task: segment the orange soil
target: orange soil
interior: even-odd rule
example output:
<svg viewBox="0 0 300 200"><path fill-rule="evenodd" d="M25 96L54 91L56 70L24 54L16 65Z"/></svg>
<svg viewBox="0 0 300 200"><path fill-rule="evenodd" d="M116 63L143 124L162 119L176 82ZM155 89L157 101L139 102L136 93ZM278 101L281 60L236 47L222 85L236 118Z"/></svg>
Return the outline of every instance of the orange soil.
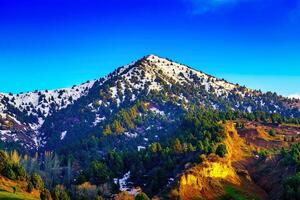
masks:
<svg viewBox="0 0 300 200"><path fill-rule="evenodd" d="M245 128L236 130L234 122L228 122L224 125L227 138L224 142L228 149L228 155L224 158L220 158L211 154L203 163L191 168L187 170L181 175L179 183L179 191L180 195L183 200L198 199L215 199L224 193L224 186L229 185L244 192L246 194L255 196L261 199L269 199L268 194L260 187L268 183L268 181L273 181L272 187L276 188L280 187L278 183L280 182L273 177L273 175L280 173L281 168L277 168L277 172L270 173L266 175L266 182L264 178L260 178L258 183L254 182L252 178L252 174L256 173L258 158L256 157L258 152L263 149L278 149L289 146L293 142L300 141L299 132L300 134L300 126L295 126L283 125L279 126L265 125L254 122L244 122ZM277 160L268 160L270 161L263 166L266 168L273 165L277 165ZM273 128L276 132L276 136L270 136L268 132ZM284 138L288 138L288 141L284 141Z"/></svg>

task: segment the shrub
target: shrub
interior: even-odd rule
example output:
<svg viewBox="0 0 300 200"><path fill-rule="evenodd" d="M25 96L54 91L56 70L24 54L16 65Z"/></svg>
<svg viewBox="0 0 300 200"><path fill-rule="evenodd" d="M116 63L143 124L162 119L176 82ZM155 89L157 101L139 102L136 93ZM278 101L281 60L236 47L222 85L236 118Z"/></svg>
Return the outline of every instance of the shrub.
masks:
<svg viewBox="0 0 300 200"><path fill-rule="evenodd" d="M261 159L265 159L266 158L270 155L270 151L266 150L262 150L258 152L258 154Z"/></svg>
<svg viewBox="0 0 300 200"><path fill-rule="evenodd" d="M87 198L88 199L95 199L97 195L97 187L96 185L92 185L90 182L86 182L80 185L76 186L76 195L75 193L76 197L77 197L81 199Z"/></svg>
<svg viewBox="0 0 300 200"><path fill-rule="evenodd" d="M31 193L33 191L34 187L32 183L30 182L32 181L30 181L27 186L27 190L25 190L29 193Z"/></svg>
<svg viewBox="0 0 300 200"><path fill-rule="evenodd" d="M70 200L69 194L66 192L62 186L57 185L51 192L52 199L55 200Z"/></svg>
<svg viewBox="0 0 300 200"><path fill-rule="evenodd" d="M68 194L65 190L62 190L60 194L60 198L58 199L63 200L70 200L70 198Z"/></svg>
<svg viewBox="0 0 300 200"><path fill-rule="evenodd" d="M270 129L272 130L268 130L270 131L268 132L270 136L275 136L276 135L276 131L274 129Z"/></svg>
<svg viewBox="0 0 300 200"><path fill-rule="evenodd" d="M284 193L283 198L287 200L294 199L300 199L300 173L298 173L294 176L287 178L283 185L284 187Z"/></svg>
<svg viewBox="0 0 300 200"><path fill-rule="evenodd" d="M25 180L25 179L27 175L25 168L16 164L15 165L14 163L12 168L15 173L16 177L21 180Z"/></svg>
<svg viewBox="0 0 300 200"><path fill-rule="evenodd" d="M52 200L51 194L50 194L49 190L44 188L41 192L40 195L40 199L43 200Z"/></svg>
<svg viewBox="0 0 300 200"><path fill-rule="evenodd" d="M221 157L226 157L224 156L228 153L226 145L222 144L219 144L216 150L216 154Z"/></svg>
<svg viewBox="0 0 300 200"><path fill-rule="evenodd" d="M150 199L146 194L142 192L142 193L137 194L135 198L135 200L150 200Z"/></svg>
<svg viewBox="0 0 300 200"><path fill-rule="evenodd" d="M44 187L44 183L40 175L36 173L33 173L31 177L31 181L34 187L35 188L39 190L43 189Z"/></svg>
<svg viewBox="0 0 300 200"><path fill-rule="evenodd" d="M12 166L6 166L6 167L3 171L3 175L8 178L12 180L16 180L16 178L17 178L15 173L11 167Z"/></svg>
<svg viewBox="0 0 300 200"><path fill-rule="evenodd" d="M8 163L9 158L8 157L7 153L6 152L1 150L0 153L0 173L2 173L2 172L6 167Z"/></svg>
<svg viewBox="0 0 300 200"><path fill-rule="evenodd" d="M91 170L90 168L91 177L93 177L93 181L97 184L102 184L109 180L110 174L110 173L106 165L98 161L93 161L91 164Z"/></svg>

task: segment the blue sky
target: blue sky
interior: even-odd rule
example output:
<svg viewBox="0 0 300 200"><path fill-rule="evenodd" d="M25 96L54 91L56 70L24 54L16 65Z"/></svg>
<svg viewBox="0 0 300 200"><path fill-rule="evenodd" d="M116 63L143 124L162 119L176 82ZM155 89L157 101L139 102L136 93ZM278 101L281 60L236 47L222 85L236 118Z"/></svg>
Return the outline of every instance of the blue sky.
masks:
<svg viewBox="0 0 300 200"><path fill-rule="evenodd" d="M0 92L24 92L36 89L52 89L71 86L88 80L102 77L121 65L129 63L145 55L154 54L186 64L210 74L254 88L274 91L280 94L287 95L300 93L300 0L125 0L63 0L0 0Z"/></svg>

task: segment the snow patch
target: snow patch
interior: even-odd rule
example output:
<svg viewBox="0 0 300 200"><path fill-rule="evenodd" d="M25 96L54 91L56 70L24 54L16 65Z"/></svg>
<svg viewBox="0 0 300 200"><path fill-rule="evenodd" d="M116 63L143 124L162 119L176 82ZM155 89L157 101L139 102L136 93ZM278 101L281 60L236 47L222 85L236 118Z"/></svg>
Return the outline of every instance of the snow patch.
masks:
<svg viewBox="0 0 300 200"><path fill-rule="evenodd" d="M63 140L65 137L67 133L67 131L64 131L61 133L60 140Z"/></svg>
<svg viewBox="0 0 300 200"><path fill-rule="evenodd" d="M137 147L138 151L140 151L145 149L147 148L143 146L139 146Z"/></svg>
<svg viewBox="0 0 300 200"><path fill-rule="evenodd" d="M299 94L295 93L297 94L292 94L288 96L288 98L293 99L293 98L296 99L300 99L300 94Z"/></svg>
<svg viewBox="0 0 300 200"><path fill-rule="evenodd" d="M165 115L164 111L160 111L160 110L154 107L150 108L149 110L155 113L156 114L158 114L164 116Z"/></svg>

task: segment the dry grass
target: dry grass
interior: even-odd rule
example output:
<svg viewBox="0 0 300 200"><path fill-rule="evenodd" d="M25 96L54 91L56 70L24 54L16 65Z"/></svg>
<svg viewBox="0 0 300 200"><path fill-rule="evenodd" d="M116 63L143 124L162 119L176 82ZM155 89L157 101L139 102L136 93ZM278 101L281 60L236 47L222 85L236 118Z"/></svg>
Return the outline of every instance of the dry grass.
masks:
<svg viewBox="0 0 300 200"><path fill-rule="evenodd" d="M39 195L40 197L39 191L35 190L31 191L33 192L31 193L26 192L27 184L27 182L25 181L13 181L1 176L0 177L0 199L26 199L30 200L31 199L39 199ZM14 189L12 188L16 188L16 193L14 193Z"/></svg>

